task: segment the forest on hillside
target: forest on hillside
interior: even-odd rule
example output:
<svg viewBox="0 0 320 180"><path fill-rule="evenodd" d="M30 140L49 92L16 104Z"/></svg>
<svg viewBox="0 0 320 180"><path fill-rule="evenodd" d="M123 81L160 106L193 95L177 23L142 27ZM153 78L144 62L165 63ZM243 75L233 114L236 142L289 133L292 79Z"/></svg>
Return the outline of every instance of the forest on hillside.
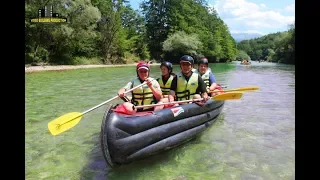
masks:
<svg viewBox="0 0 320 180"><path fill-rule="evenodd" d="M176 63L181 56L185 54L192 55L196 60L205 55L211 62L229 62L235 60L243 59L243 52L252 58L263 57L256 53L257 48L251 43L249 43L250 47L246 49L245 43L241 42L237 44L230 34L229 29L222 19L220 19L214 8L209 7L206 0L177 0L173 1L165 0L144 0L141 5L142 11L134 10L130 7L128 0L27 0L25 4L25 64L38 64L42 63L56 65L97 64L115 64L132 63L141 60L150 60L159 62L165 60ZM68 23L34 23L29 20L38 16L38 9L49 4L54 6L55 11L62 17L67 17ZM278 49L273 49L276 53Z"/></svg>
<svg viewBox="0 0 320 180"><path fill-rule="evenodd" d="M244 59L258 60L262 60L270 62L275 62L289 64L295 64L295 24L289 25L289 30L284 32L279 32L270 34L257 38L248 40L244 40L238 43L237 46L240 56Z"/></svg>

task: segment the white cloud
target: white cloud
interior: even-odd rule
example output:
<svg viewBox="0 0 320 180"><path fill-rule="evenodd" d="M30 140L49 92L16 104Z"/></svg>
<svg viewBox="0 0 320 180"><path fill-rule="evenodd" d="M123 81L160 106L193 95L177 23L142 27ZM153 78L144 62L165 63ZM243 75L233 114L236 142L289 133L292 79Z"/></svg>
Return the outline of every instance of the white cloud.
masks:
<svg viewBox="0 0 320 180"><path fill-rule="evenodd" d="M258 34L264 35L265 34L261 32L256 30L247 30L243 31L237 30L233 30L229 32L232 34L243 33Z"/></svg>
<svg viewBox="0 0 320 180"><path fill-rule="evenodd" d="M293 4L286 6L285 9L287 12L293 12L294 14L295 10L295 4Z"/></svg>
<svg viewBox="0 0 320 180"><path fill-rule="evenodd" d="M245 0L218 0L214 6L219 15L228 26L230 30L230 32L235 31L239 31L246 32L250 31L255 32L267 32L268 27L270 32L273 29L287 29L288 25L294 22L295 18L294 16L285 16L278 12L270 10L265 10L266 5L262 4L259 5L254 3L248 2ZM285 8L288 10L294 10L294 4Z"/></svg>

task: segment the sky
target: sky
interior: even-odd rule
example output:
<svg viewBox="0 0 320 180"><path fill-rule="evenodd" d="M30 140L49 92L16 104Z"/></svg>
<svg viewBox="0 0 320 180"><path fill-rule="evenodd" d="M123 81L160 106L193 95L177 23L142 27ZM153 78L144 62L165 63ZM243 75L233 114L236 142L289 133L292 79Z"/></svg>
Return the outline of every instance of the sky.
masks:
<svg viewBox="0 0 320 180"><path fill-rule="evenodd" d="M238 33L257 33L262 35L266 35L272 33L287 31L289 29L288 25L293 23L295 20L295 0L208 0L209 6L213 6L217 12L219 17L223 20L228 27L231 34ZM134 9L138 9L142 0L130 0L131 7Z"/></svg>

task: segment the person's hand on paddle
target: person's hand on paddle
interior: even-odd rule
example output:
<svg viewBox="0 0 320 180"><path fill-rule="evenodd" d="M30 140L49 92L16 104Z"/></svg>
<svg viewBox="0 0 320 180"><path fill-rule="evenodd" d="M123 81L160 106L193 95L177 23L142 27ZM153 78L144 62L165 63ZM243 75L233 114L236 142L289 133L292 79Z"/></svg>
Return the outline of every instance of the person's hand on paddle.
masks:
<svg viewBox="0 0 320 180"><path fill-rule="evenodd" d="M118 91L118 95L120 98L125 96L125 92L124 94L125 90L126 89L122 88Z"/></svg>
<svg viewBox="0 0 320 180"><path fill-rule="evenodd" d="M148 78L144 81L147 83L147 84L150 89L152 86L152 80Z"/></svg>
<svg viewBox="0 0 320 180"><path fill-rule="evenodd" d="M202 96L203 100L201 101L194 102L198 105L201 106L203 106L206 102L206 100L207 102L210 98L206 92L201 94L203 95Z"/></svg>

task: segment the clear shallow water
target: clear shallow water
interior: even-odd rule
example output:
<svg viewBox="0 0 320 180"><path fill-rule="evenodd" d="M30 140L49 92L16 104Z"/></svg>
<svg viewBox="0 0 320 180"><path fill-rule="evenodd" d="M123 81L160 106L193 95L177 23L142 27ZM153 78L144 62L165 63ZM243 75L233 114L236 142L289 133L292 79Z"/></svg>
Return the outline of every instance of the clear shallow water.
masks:
<svg viewBox="0 0 320 180"><path fill-rule="evenodd" d="M137 179L166 179L170 180L199 179L295 179L295 67L291 65L284 65L272 63L253 63L249 66L244 66L237 62L226 64L211 64L210 66L217 79L229 89L254 85L260 87L259 91L253 92L246 92L240 100L227 101L220 117L213 125L198 137L187 143L177 148L162 154L115 169L107 168L100 149L99 139L100 127L103 114L108 104L84 115L80 122L73 128L57 136L52 136L47 129L47 123L56 118L69 112L82 112L103 102L115 96L117 91L136 75L134 67L100 68L26 74L26 115L25 122L26 126L25 145L25 170L26 179ZM161 75L158 67L152 66L151 75L155 77ZM179 66L174 66L174 71L178 72ZM111 102L113 104L121 102L119 99Z"/></svg>

